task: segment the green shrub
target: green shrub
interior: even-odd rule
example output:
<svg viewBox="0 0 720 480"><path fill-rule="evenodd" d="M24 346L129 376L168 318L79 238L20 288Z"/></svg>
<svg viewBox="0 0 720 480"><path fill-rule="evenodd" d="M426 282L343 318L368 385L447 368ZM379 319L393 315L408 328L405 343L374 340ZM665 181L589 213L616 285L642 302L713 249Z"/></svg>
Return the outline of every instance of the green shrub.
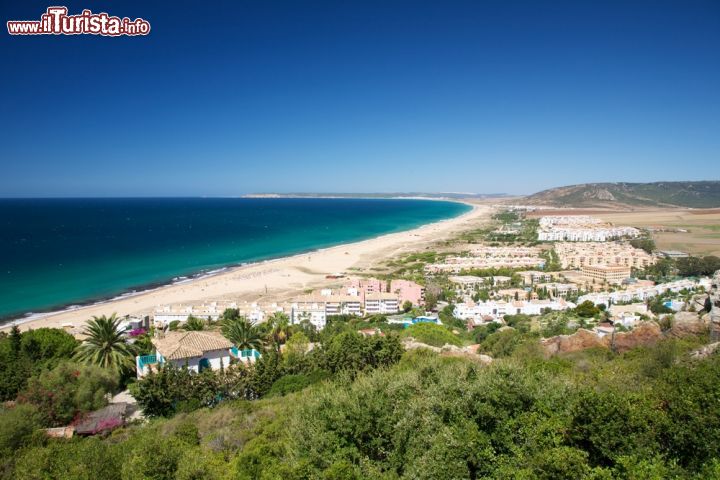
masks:
<svg viewBox="0 0 720 480"><path fill-rule="evenodd" d="M404 330L403 336L412 337L419 342L436 347L442 347L447 344L458 346L462 346L462 340L457 336L451 332L444 326L430 323L417 323Z"/></svg>
<svg viewBox="0 0 720 480"><path fill-rule="evenodd" d="M41 427L41 417L36 407L29 405L20 404L12 408L0 410L0 457L4 457L12 455L21 448L29 444L35 431Z"/></svg>
<svg viewBox="0 0 720 480"><path fill-rule="evenodd" d="M36 407L49 426L62 426L67 424L79 414L92 411L102 407L107 403L106 394L114 392L118 385L118 377L113 373L99 367L78 364L66 361L51 370L45 371L38 377L34 377L29 380L27 388L19 394L18 399L19 403L29 403Z"/></svg>
<svg viewBox="0 0 720 480"><path fill-rule="evenodd" d="M276 381L272 386L268 393L268 396L282 396L294 392L299 391L315 383L317 383L329 377L329 372L321 370L315 370L309 374L285 375Z"/></svg>

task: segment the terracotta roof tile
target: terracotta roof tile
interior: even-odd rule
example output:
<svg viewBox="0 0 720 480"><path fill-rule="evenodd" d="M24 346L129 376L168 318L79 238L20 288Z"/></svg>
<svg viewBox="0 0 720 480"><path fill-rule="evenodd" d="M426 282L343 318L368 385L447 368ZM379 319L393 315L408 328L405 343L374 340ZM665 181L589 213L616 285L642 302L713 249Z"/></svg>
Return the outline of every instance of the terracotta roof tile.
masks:
<svg viewBox="0 0 720 480"><path fill-rule="evenodd" d="M152 342L160 354L168 360L173 360L203 356L205 352L228 349L232 348L232 343L220 334L215 332L192 331L190 332L168 332L164 338L153 339Z"/></svg>

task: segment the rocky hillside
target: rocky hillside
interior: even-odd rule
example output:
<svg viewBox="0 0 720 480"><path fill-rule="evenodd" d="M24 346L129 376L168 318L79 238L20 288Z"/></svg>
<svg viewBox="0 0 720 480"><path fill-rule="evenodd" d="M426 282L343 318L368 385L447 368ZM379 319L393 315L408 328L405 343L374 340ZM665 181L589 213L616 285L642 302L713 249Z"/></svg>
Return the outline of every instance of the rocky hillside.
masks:
<svg viewBox="0 0 720 480"><path fill-rule="evenodd" d="M674 206L696 208L713 208L720 207L720 181L699 181L695 182L665 182L643 183L606 183L584 184L554 188L536 193L526 198L530 204L575 207L622 206Z"/></svg>

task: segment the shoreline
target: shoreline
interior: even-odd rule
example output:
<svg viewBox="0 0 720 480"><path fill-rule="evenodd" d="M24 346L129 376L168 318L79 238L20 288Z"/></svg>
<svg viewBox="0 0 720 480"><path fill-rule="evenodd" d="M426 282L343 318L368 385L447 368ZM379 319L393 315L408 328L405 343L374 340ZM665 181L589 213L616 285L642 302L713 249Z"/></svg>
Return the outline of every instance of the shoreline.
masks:
<svg viewBox="0 0 720 480"><path fill-rule="evenodd" d="M424 227L459 218L473 211L474 205L467 202L450 199L429 199L463 204L469 206L470 210L459 215L393 232L385 233L376 236L334 245L299 251L295 253L279 255L220 266L212 267L184 275L176 276L166 281L156 282L128 287L118 294L90 298L84 301L74 302L53 306L36 312L29 311L18 314L11 314L0 318L0 331L13 326L41 319L50 316L79 310L87 307L98 306L153 292L168 287L189 283L224 274L240 268L260 265L304 255L323 252L325 250L346 245L350 245L369 240L378 239L388 235L407 232Z"/></svg>
<svg viewBox="0 0 720 480"><path fill-rule="evenodd" d="M220 283L228 284L227 279L246 280L253 278L243 274L265 276L268 272L256 271L275 264L282 267L270 272L285 277L291 277L285 270L303 270L302 263L310 263L312 256L319 257L336 255L341 250L346 250L342 255L351 255L347 250L358 250L362 253L375 244L381 248L390 246L407 247L408 240L400 237L419 235L423 232L439 228L448 234L448 227L485 216L490 206L451 199L447 200L470 206L470 210L457 216L403 230L365 239L273 258L231 265L200 272L191 276L173 278L171 282L145 288L141 286L115 296L80 304L71 304L66 307L44 312L28 312L22 316L0 320L0 331L6 331L16 325L22 330L49 326L59 328L64 324L71 323L76 325L95 315L116 313L120 316L131 315L146 315L151 313L148 302L157 297L157 302L151 308L167 304L208 302L231 298L235 300L242 297L257 296L264 302L283 301L291 290L303 290L307 288L293 288L288 285L283 288L273 288L274 295L269 295L267 288L268 284L264 284L265 294L253 284L248 289L239 284L236 292L225 289L203 293ZM333 280L324 279L324 275L344 271L354 267L346 263L331 271L307 272L307 276L323 276L303 286L308 287L312 284L315 288L323 283L333 283ZM432 235L430 240L434 241L439 239ZM179 299L177 293L182 293L183 297ZM374 259L387 258L381 255Z"/></svg>

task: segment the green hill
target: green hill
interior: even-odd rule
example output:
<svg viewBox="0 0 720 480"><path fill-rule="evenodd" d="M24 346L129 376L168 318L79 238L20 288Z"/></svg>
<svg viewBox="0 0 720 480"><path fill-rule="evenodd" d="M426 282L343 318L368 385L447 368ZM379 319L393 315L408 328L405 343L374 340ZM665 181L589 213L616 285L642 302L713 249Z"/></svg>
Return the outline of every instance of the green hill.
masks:
<svg viewBox="0 0 720 480"><path fill-rule="evenodd" d="M555 188L539 192L526 198L530 204L578 207L607 206L672 206L696 208L713 208L720 207L720 181L685 181L683 182L623 183L599 183L575 185Z"/></svg>

